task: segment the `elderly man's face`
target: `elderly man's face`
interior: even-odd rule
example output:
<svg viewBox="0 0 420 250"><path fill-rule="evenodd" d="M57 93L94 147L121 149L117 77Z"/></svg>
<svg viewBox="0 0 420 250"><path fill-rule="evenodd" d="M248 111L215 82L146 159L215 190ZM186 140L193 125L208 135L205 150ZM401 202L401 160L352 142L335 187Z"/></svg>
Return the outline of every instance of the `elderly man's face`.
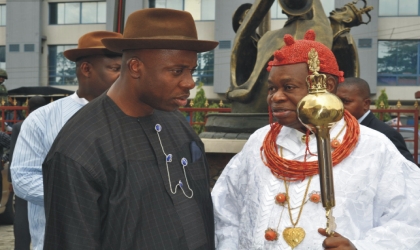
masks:
<svg viewBox="0 0 420 250"><path fill-rule="evenodd" d="M166 111L172 111L187 104L187 99L190 95L189 91L195 87L195 83L193 80L192 75L197 65L197 54L195 51L175 50L141 50L138 55L141 65L142 73L137 86L137 94L139 101L145 104L150 109L156 109Z"/></svg>
<svg viewBox="0 0 420 250"><path fill-rule="evenodd" d="M272 67L268 79L268 91L267 102L272 111L274 116L280 124L303 131L305 131L305 129L298 119L297 112L297 105L299 102L308 92L306 81L306 77L308 74L307 64L303 63L290 65L278 66Z"/></svg>

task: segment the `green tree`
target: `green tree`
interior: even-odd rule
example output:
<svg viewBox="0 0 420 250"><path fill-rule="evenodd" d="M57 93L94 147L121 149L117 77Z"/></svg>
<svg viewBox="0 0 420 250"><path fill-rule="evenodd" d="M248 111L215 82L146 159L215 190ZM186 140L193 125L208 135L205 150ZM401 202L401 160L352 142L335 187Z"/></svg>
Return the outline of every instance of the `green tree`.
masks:
<svg viewBox="0 0 420 250"><path fill-rule="evenodd" d="M377 109L387 109L389 108L388 97L384 88L382 91L381 89L381 93L377 100L375 101L375 105ZM383 122L384 121L392 120L391 119L391 115L388 113L382 113ZM381 118L381 114L380 113L376 113L375 116L379 119ZM382 106L381 103L383 104L383 107L380 106Z"/></svg>
<svg viewBox="0 0 420 250"><path fill-rule="evenodd" d="M199 82L199 85L197 86L197 90L194 100L193 98L194 106L195 107L197 108L201 108L205 107L206 98L204 89L203 88L203 82ZM205 120L205 113L203 112L194 112L193 122L204 122ZM194 126L193 124L193 129L195 130L197 134L199 134L204 131L204 125L199 125L195 124Z"/></svg>

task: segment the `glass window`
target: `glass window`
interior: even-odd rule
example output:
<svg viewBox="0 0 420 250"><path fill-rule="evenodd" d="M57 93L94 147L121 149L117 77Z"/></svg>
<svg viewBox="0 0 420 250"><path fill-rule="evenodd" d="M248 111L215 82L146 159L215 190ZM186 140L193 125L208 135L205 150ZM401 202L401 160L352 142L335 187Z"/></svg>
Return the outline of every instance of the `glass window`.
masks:
<svg viewBox="0 0 420 250"><path fill-rule="evenodd" d="M179 10L183 10L184 8L184 1L182 0L169 0L171 1L167 1L166 6L166 8Z"/></svg>
<svg viewBox="0 0 420 250"><path fill-rule="evenodd" d="M50 17L49 15L50 24L67 24L90 23L106 23L106 2L100 1L102 2L83 2L61 3L49 3L49 9Z"/></svg>
<svg viewBox="0 0 420 250"><path fill-rule="evenodd" d="M398 0L379 0L379 16L397 16L398 14Z"/></svg>
<svg viewBox="0 0 420 250"><path fill-rule="evenodd" d="M6 24L6 5L0 5L0 26L5 26Z"/></svg>
<svg viewBox="0 0 420 250"><path fill-rule="evenodd" d="M419 0L379 0L379 16L415 16L419 15Z"/></svg>
<svg viewBox="0 0 420 250"><path fill-rule="evenodd" d="M377 80L378 84L378 86L393 86L397 85L397 77L395 76L382 76L378 74Z"/></svg>
<svg viewBox="0 0 420 250"><path fill-rule="evenodd" d="M166 8L166 0L155 0L155 8ZM154 6L150 6L148 7L152 7Z"/></svg>
<svg viewBox="0 0 420 250"><path fill-rule="evenodd" d="M214 51L208 51L210 52L206 52L200 53L198 54L197 67L197 68L193 75L193 78L197 86L201 82L205 85L211 85L212 87L214 80Z"/></svg>
<svg viewBox="0 0 420 250"><path fill-rule="evenodd" d="M190 12L194 19L195 20L215 20L215 0L155 0L155 8L167 8L171 9L184 10Z"/></svg>
<svg viewBox="0 0 420 250"><path fill-rule="evenodd" d="M201 0L201 20L215 20L215 0Z"/></svg>
<svg viewBox="0 0 420 250"><path fill-rule="evenodd" d="M97 21L97 3L93 2L85 2L87 3L82 3L82 18L81 22L84 23L96 23Z"/></svg>
<svg viewBox="0 0 420 250"><path fill-rule="evenodd" d="M0 68L5 69L6 67L6 47L4 46L0 46Z"/></svg>
<svg viewBox="0 0 420 250"><path fill-rule="evenodd" d="M420 0L399 0L399 4L398 8L399 12L399 15L403 16L406 15L418 15L418 1Z"/></svg>
<svg viewBox="0 0 420 250"><path fill-rule="evenodd" d="M64 23L67 24L73 24L80 23L80 3L64 3Z"/></svg>
<svg viewBox="0 0 420 250"><path fill-rule="evenodd" d="M397 43L399 42L395 41L379 41L378 44L378 74L389 73L393 73L396 71L396 67L397 67L395 58L398 56L396 52Z"/></svg>
<svg viewBox="0 0 420 250"><path fill-rule="evenodd" d="M98 2L98 9L97 14L98 18L97 21L99 23L106 23L106 2Z"/></svg>
<svg viewBox="0 0 420 250"><path fill-rule="evenodd" d="M77 85L76 70L76 66L75 62L70 61L64 57L63 52L69 49L76 48L78 45L49 45L48 48L49 81L49 85Z"/></svg>
<svg viewBox="0 0 420 250"><path fill-rule="evenodd" d="M398 77L398 85L403 86L413 86L417 85L417 77L405 76L402 76Z"/></svg>
<svg viewBox="0 0 420 250"><path fill-rule="evenodd" d="M403 86L418 85L417 79L420 75L419 64L419 55L420 41L416 40L403 40L399 41L378 41L378 85L396 85Z"/></svg>

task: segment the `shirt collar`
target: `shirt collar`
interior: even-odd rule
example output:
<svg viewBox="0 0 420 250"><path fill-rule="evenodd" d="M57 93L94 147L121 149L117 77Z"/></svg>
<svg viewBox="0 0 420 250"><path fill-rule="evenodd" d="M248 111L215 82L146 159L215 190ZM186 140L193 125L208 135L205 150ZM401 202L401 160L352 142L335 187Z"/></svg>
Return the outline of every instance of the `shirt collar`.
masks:
<svg viewBox="0 0 420 250"><path fill-rule="evenodd" d="M85 105L89 102L84 98L80 98L77 94L77 90L75 93L70 96L75 102L81 104L81 105Z"/></svg>
<svg viewBox="0 0 420 250"><path fill-rule="evenodd" d="M363 116L358 119L358 123L360 124L367 116L371 111L369 109Z"/></svg>
<svg viewBox="0 0 420 250"><path fill-rule="evenodd" d="M302 136L305 134L295 129L283 126L279 136L277 138L276 142L278 146L282 147L288 151L289 151L296 157L303 156L305 153L306 147L305 143L301 141ZM341 133L340 132L344 126L346 126L345 122L344 117L342 119L333 125L330 131L330 140L335 139L342 141L346 131L345 127ZM309 147L311 152L313 153L317 152L317 146L315 134L311 134L309 140ZM338 138L334 138L338 136Z"/></svg>

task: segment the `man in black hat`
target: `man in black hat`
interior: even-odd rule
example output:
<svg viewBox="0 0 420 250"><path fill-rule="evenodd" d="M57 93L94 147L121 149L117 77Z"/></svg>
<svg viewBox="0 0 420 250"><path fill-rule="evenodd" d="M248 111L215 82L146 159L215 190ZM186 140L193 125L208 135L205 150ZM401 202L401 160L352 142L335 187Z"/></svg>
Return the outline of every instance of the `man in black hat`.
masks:
<svg viewBox="0 0 420 250"><path fill-rule="evenodd" d="M194 20L189 12L166 9L143 9L128 16L123 38L101 40L110 51L123 52L121 75L109 90L80 111L65 125L55 141L43 165L46 217L45 249L214 249L214 219L209 184L208 167L202 142L189 125L181 113L177 111L178 107L186 105L189 92L195 85L192 74L197 66L197 53L212 50L217 46L218 42L198 40Z"/></svg>
<svg viewBox="0 0 420 250"><path fill-rule="evenodd" d="M80 37L77 48L64 51L64 56L71 61L76 62L76 73L78 81L78 89L73 95L60 99L38 109L31 113L22 125L20 133L16 143L15 151L20 153L14 155L11 168L14 191L17 196L28 201L28 216L30 228L32 246L34 250L43 249L45 225L44 194L42 171L42 164L57 135L66 122L81 108L108 89L119 76L121 65L121 54L109 50L105 48L101 41L104 38L119 38L123 36L119 33L104 31L94 31L86 34Z"/></svg>

